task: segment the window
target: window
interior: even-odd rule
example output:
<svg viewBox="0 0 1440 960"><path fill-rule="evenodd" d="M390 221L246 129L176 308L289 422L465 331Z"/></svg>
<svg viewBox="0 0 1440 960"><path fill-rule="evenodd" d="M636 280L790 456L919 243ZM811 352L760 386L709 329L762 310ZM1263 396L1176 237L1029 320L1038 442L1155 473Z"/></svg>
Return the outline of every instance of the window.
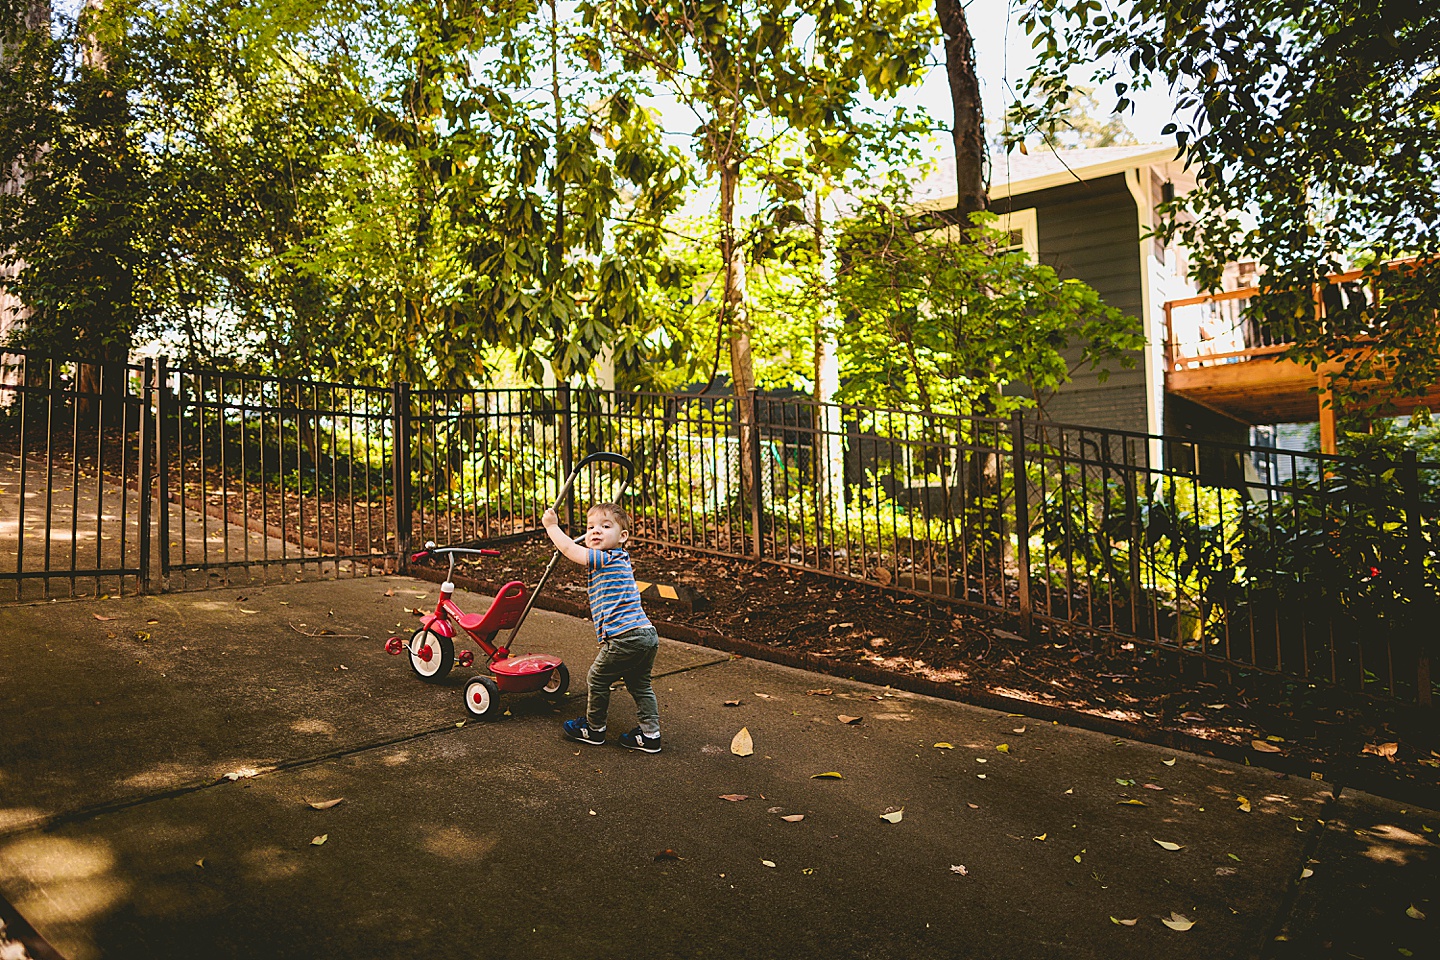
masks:
<svg viewBox="0 0 1440 960"><path fill-rule="evenodd" d="M1001 252L1024 252L1032 262L1038 262L1038 235L1036 209L1031 207L1000 215L995 224L996 228L1008 232L1011 242Z"/></svg>

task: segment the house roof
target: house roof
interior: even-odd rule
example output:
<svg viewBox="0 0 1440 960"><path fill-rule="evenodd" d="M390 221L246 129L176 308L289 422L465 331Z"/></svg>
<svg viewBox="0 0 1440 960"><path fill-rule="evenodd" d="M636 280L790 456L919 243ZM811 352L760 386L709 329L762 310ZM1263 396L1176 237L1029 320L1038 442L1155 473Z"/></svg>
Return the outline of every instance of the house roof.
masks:
<svg viewBox="0 0 1440 960"><path fill-rule="evenodd" d="M1134 145L1020 153L995 153L990 156L991 184L989 195L992 200L1036 191L1068 183L1096 179L1140 166L1169 163L1176 160L1177 152L1173 145L1151 143ZM954 205L956 198L955 157L949 156L940 159L928 168L914 168L915 175L925 174L916 183L913 198L917 204L934 209L943 209Z"/></svg>

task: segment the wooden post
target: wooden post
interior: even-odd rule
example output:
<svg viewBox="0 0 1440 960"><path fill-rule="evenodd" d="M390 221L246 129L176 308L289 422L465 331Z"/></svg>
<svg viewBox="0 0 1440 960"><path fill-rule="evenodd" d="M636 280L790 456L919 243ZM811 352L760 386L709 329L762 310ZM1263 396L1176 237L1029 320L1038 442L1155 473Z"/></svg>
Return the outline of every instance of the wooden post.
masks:
<svg viewBox="0 0 1440 960"><path fill-rule="evenodd" d="M1321 453L1332 455L1338 453L1336 419L1335 398L1328 379L1324 372L1319 373L1319 416Z"/></svg>
<svg viewBox="0 0 1440 960"><path fill-rule="evenodd" d="M1033 602L1031 594L1029 498L1028 477L1026 466L1024 421L1022 411L1016 410L1012 417L1012 439L1013 489L1015 515L1017 588L1020 616L1021 634L1027 639L1033 639Z"/></svg>
<svg viewBox="0 0 1440 960"><path fill-rule="evenodd" d="M1405 500L1406 528L1406 556L1407 578L1413 604L1428 605L1425 595L1424 574L1424 548L1420 491L1416 451L1408 448L1403 453L1401 473ZM1419 642L1417 653L1417 704L1427 709L1432 707L1430 655L1429 646L1433 641L1433 635L1427 638L1423 624L1429 621L1428 611L1423 611L1412 629Z"/></svg>

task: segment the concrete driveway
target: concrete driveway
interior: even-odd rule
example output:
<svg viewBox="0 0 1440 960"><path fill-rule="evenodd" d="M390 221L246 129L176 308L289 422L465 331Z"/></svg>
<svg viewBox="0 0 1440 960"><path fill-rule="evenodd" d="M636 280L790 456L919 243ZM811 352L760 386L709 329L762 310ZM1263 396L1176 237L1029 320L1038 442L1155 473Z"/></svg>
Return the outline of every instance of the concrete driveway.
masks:
<svg viewBox="0 0 1440 960"><path fill-rule="evenodd" d="M656 669L666 750L655 757L563 741L559 721L583 712L583 675L595 650L589 622L538 611L518 645L564 656L576 676L571 702L555 706L535 695L505 699L510 714L494 722L465 721L459 687L472 672L457 668L445 685L423 685L381 647L386 636L415 628L405 608L434 604L436 585L400 577L375 578L5 608L0 626L0 894L65 958L577 957L1172 958L1436 955L1440 865L1435 845L1440 814L1281 775L1010 715L829 678L664 640ZM633 726L633 707L623 691L613 700L612 733ZM753 737L754 755L734 756L730 743L743 726ZM462 605L483 610L485 598L461 595Z"/></svg>

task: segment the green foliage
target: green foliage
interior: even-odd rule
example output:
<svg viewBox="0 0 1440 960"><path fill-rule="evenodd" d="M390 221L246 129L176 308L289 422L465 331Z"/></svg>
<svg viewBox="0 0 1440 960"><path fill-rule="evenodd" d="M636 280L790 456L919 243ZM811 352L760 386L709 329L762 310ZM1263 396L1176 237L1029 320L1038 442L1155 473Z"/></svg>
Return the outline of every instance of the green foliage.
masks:
<svg viewBox="0 0 1440 960"><path fill-rule="evenodd" d="M1144 341L1140 322L1103 303L1093 288L1075 280L1061 280L1052 268L1031 262L1023 252L1002 252L1007 236L987 227L994 218L981 213L966 239L958 228L927 222L880 201L867 204L847 227L839 246L837 300L851 312L841 339L841 359L849 378L842 390L843 400L880 406L918 405L926 411L954 413L1006 413L1019 406L1031 406L1071 378L1072 363L1098 367L1103 380L1111 363L1130 368Z"/></svg>
<svg viewBox="0 0 1440 960"><path fill-rule="evenodd" d="M0 112L0 169L16 163L26 187L0 200L0 245L25 264L16 288L40 314L23 336L58 353L92 352L84 332L101 331L122 353L137 335L178 342L190 358L328 378L463 385L486 381L495 348L506 348L537 381L549 365L562 375L587 372L597 351L612 344L631 351L649 333L643 293L654 280L659 221L674 209L689 178L684 164L637 101L645 90L556 9L477 0L391 5L359 0L282 0L257 6L229 0L133 0L106 6L103 20L50 42L34 31L6 59L6 109ZM104 37L104 69L72 68L91 37Z"/></svg>
<svg viewBox="0 0 1440 960"><path fill-rule="evenodd" d="M1092 0L1035 0L1023 19L1041 59L1010 119L1013 141L1046 126L1073 94L1072 75L1093 69L1091 81L1114 91L1116 111L1130 110L1132 92L1160 83L1173 93L1177 120L1166 128L1199 176L1198 189L1162 207L1161 235L1182 237L1193 252L1194 277L1206 289L1218 289L1225 263L1248 260L1260 263L1266 287L1250 301L1249 314L1295 344L1292 358L1317 365L1349 351L1334 378L1337 388L1362 400L1371 398L1376 377L1395 395L1418 395L1440 379L1440 346L1433 317L1440 304L1440 264L1432 260L1386 275L1378 263L1395 257L1440 255L1440 12L1418 1L1318 4L1304 0L1259 4L1234 0L1140 0L1113 8ZM1379 303L1322 317L1313 305L1312 283L1354 262L1370 262L1386 293Z"/></svg>

